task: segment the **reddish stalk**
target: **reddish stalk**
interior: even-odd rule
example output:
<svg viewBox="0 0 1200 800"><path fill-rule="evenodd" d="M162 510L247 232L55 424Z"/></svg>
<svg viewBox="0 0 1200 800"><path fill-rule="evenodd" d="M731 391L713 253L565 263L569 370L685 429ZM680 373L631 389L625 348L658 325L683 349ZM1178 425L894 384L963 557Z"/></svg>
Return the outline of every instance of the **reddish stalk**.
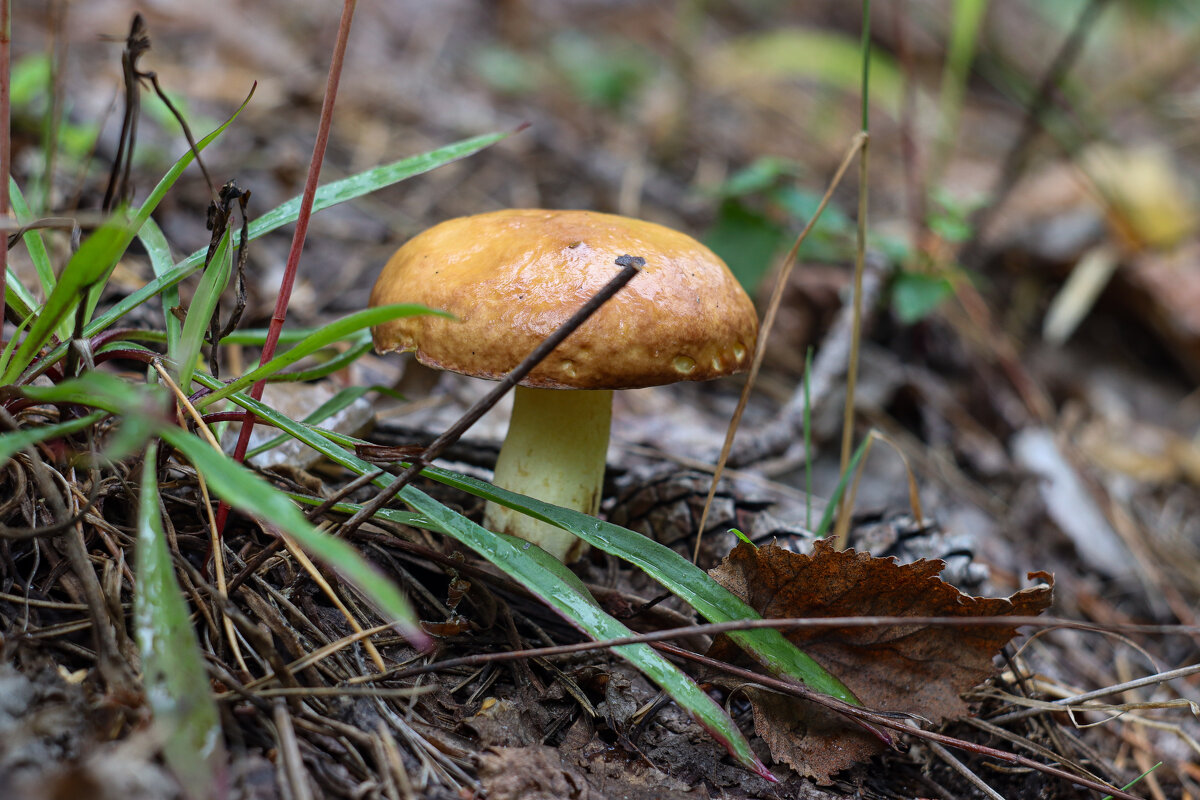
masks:
<svg viewBox="0 0 1200 800"><path fill-rule="evenodd" d="M345 0L325 90L316 140L298 215L293 238L275 307L261 355L260 366L272 358L283 326L303 247L331 127L333 109L342 70L356 0ZM246 411L233 457L240 463L244 460L255 417L251 412ZM223 532L230 508L223 500L218 509L216 522L218 533ZM250 396L257 400L261 399L266 381L259 381L251 387Z"/></svg>
<svg viewBox="0 0 1200 800"><path fill-rule="evenodd" d="M0 177L3 181L0 191L0 218L7 222L9 210L10 150L10 69L11 25L10 0L0 0ZM3 327L6 311L7 269L7 231L5 231L5 244L0 249L0 344L3 340Z"/></svg>

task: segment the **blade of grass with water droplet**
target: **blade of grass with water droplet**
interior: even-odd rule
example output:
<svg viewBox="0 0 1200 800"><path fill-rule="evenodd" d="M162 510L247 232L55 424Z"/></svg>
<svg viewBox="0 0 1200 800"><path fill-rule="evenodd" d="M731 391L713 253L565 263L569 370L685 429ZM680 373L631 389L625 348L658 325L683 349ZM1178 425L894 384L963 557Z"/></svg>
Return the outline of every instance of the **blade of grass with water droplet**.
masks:
<svg viewBox="0 0 1200 800"><path fill-rule="evenodd" d="M162 523L156 473L157 445L153 442L146 448L138 504L136 565L137 587L134 605L134 617L146 697L161 735L164 759L183 785L187 797L204 798L217 796L216 788L227 781L227 759L222 736L219 712L212 697L201 651L174 569Z"/></svg>

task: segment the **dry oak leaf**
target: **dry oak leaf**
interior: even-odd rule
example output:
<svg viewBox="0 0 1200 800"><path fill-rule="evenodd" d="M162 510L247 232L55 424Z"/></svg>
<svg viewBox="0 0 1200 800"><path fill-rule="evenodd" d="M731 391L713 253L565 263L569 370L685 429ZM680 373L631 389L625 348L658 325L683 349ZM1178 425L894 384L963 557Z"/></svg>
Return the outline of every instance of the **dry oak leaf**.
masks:
<svg viewBox="0 0 1200 800"><path fill-rule="evenodd" d="M937 577L945 564L926 559L907 564L850 550L841 552L818 540L810 557L770 545L757 549L741 543L710 575L766 618L878 616L1034 616L1051 604L1052 577L1044 572L1029 575L1046 583L1003 598L970 597ZM1016 633L1015 625L961 627L914 624L895 624L878 626L798 629L784 635L839 679L870 709L920 714L936 724L965 714L968 705L958 696L994 673L993 658ZM825 783L835 773L880 751L883 743L844 718L814 704L757 689L747 689L754 708L756 732L766 741L775 759ZM737 647L724 636L716 641L708 655L726 661L738 658Z"/></svg>

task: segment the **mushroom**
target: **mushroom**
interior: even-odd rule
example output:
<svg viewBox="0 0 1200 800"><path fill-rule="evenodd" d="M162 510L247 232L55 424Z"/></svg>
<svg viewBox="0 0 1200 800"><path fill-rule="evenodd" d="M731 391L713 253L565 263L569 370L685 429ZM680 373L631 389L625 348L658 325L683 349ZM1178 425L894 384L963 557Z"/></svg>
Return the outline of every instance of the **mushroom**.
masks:
<svg viewBox="0 0 1200 800"><path fill-rule="evenodd" d="M503 210L450 220L424 231L403 245L386 264L370 296L370 306L409 301L452 312L456 320L424 315L393 320L372 329L376 351L411 351L425 365L481 378L500 379L615 275L617 257L629 253L645 259L643 270L562 343L515 388L511 423L494 471L496 486L595 516L600 503L610 425L612 390L712 379L748 368L758 331L753 303L720 258L691 237L654 223L594 211ZM484 527L533 542L568 564L583 554L586 544L563 530L491 502L485 512Z"/></svg>

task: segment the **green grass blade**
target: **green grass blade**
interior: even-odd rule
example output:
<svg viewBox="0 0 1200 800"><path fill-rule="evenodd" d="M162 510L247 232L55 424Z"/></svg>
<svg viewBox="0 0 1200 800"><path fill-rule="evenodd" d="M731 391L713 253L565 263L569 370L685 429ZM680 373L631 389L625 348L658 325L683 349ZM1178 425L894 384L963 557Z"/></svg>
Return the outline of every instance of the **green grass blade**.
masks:
<svg viewBox="0 0 1200 800"><path fill-rule="evenodd" d="M232 344L260 346L264 344L269 332L268 328L237 329L221 339L221 344ZM293 344L318 331L320 328L298 328L281 331L277 341L278 345Z"/></svg>
<svg viewBox="0 0 1200 800"><path fill-rule="evenodd" d="M50 338L60 322L69 319L82 295L101 280L128 244L129 228L119 211L86 239L71 258L25 339L17 350L0 379L0 384L12 384Z"/></svg>
<svg viewBox="0 0 1200 800"><path fill-rule="evenodd" d="M183 454L204 477L212 491L231 505L265 520L288 534L306 551L347 579L374 603L385 618L397 624L406 638L418 646L428 640L421 630L405 597L390 580L366 560L349 544L320 531L308 522L288 498L254 473L213 448L199 438L176 427L163 426L159 431L160 436Z"/></svg>
<svg viewBox="0 0 1200 800"><path fill-rule="evenodd" d="M268 378L310 354L359 331L397 318L427 314L450 317L446 312L437 311L418 304L395 304L368 309L354 313L319 329L290 349L238 378L197 402L197 408L204 408L217 401L224 399L262 379Z"/></svg>
<svg viewBox="0 0 1200 800"><path fill-rule="evenodd" d="M548 553L517 538L488 531L410 485L404 489L404 500L421 515L416 521L412 515L386 509L379 512L379 517L406 524L416 524L447 535L475 551L535 595L569 622L592 638L599 640L629 636L633 633L624 625L603 611L576 575ZM770 775L729 715L689 677L647 645L628 645L611 648L664 690L744 766L762 776ZM344 509L357 510L360 506L345 504Z"/></svg>
<svg viewBox="0 0 1200 800"><path fill-rule="evenodd" d="M146 450L138 506L136 566L137 584L134 613L146 697L153 713L155 726L160 729L165 760L192 798L212 797L217 784L223 782L227 765L218 709L212 697L201 651L174 569L162 523L156 473L157 444L151 443Z"/></svg>
<svg viewBox="0 0 1200 800"><path fill-rule="evenodd" d="M503 139L510 134L501 133L474 137L422 154L369 170L319 188L316 194L313 211L317 211L360 196L471 155ZM86 328L86 335L92 336L108 327L133 309L170 286L174 286L197 270L203 263L205 250L200 250L187 257L166 274L157 277L119 302L111 309L94 319ZM248 236L251 240L296 220L300 199L293 199L253 221L248 227Z"/></svg>
<svg viewBox="0 0 1200 800"><path fill-rule="evenodd" d="M988 0L956 0L953 4L953 19L941 79L939 94L939 128L935 144L930 173L935 179L926 185L935 185L939 181L957 140L963 103L982 26L989 4Z"/></svg>
<svg viewBox="0 0 1200 800"><path fill-rule="evenodd" d="M570 532L594 547L617 556L638 567L685 601L712 623L759 617L756 612L688 560L671 549L638 533L576 511L566 509L496 487L483 481L431 466L421 473L427 477L517 510ZM793 645L776 630L730 632L730 637L774 672L797 678L813 689L853 704L859 704L852 692L816 662Z"/></svg>
<svg viewBox="0 0 1200 800"><path fill-rule="evenodd" d="M6 268L5 299L7 306L13 309L16 314L23 319L32 317L39 305L35 297L24 285L16 275L11 268Z"/></svg>
<svg viewBox="0 0 1200 800"><path fill-rule="evenodd" d="M168 358L177 370L176 377L177 384L186 392L190 393L191 379L213 314L232 274L233 249L231 245L231 231L227 230L221 238L211 261L202 276L184 321L177 351L168 353Z"/></svg>
<svg viewBox="0 0 1200 800"><path fill-rule="evenodd" d="M57 280L40 230L33 229L25 232L22 237L41 284L43 296L49 297ZM18 225L30 224L34 217L15 179L9 178L9 200Z"/></svg>
<svg viewBox="0 0 1200 800"><path fill-rule="evenodd" d="M835 515L851 476L854 474L870 443L871 439L867 436L853 454L836 487L827 504L820 523L814 533L817 538L823 538L828 534Z"/></svg>
<svg viewBox="0 0 1200 800"><path fill-rule="evenodd" d="M286 496L249 469L213 449L208 443L172 424L165 414L164 392L161 387L132 385L106 373L92 371L80 377L51 386L21 387L21 395L38 401L73 403L101 409L146 423L165 441L181 453L204 477L213 493L234 507L256 516L290 535L300 546L343 576L373 602L384 617L397 625L404 636L416 645L423 645L429 639L419 627L402 593L350 545L315 529Z"/></svg>
<svg viewBox="0 0 1200 800"><path fill-rule="evenodd" d="M26 314L17 326L12 336L5 344L0 354L0 374L2 374L7 370L17 346L24 336L33 320L32 314Z"/></svg>
<svg viewBox="0 0 1200 800"><path fill-rule="evenodd" d="M105 416L104 412L98 411L86 416L60 423L39 426L0 434L0 466L18 452L33 444L77 432L94 424Z"/></svg>
<svg viewBox="0 0 1200 800"><path fill-rule="evenodd" d="M254 93L253 87L245 100L226 121L196 143L195 150L189 148L163 176L150 194L133 215L130 224L125 246L121 248L121 254L142 226L150 219L151 214L185 170L195 159L197 153L202 151L213 142L234 122L250 101ZM115 266L120 255L119 252L107 266L103 280L89 292L87 299L86 319L91 320L103 287ZM87 336L95 335L89 332Z"/></svg>
<svg viewBox="0 0 1200 800"><path fill-rule="evenodd" d="M175 266L169 244L161 230L152 218L148 218L138 231L138 236L148 254L153 272L156 277L167 273ZM160 295L164 314L164 328L166 333L167 353L173 353L178 351L182 323L170 310L181 305L177 283L164 289Z"/></svg>
<svg viewBox="0 0 1200 800"><path fill-rule="evenodd" d="M316 425L348 407L371 390L371 387L353 386L340 391L305 417L301 422L310 425ZM245 457L247 461L282 444L292 438L285 433L272 438L257 447L248 450Z"/></svg>
<svg viewBox="0 0 1200 800"><path fill-rule="evenodd" d="M365 195L414 176L428 172L439 166L471 155L507 137L509 133L493 133L467 139L445 147L374 168L320 187L315 196L312 211L316 212L337 204ZM298 215L301 199L297 196L255 219L249 225L249 237L255 238L294 221Z"/></svg>
<svg viewBox="0 0 1200 800"><path fill-rule="evenodd" d="M509 492L481 481L437 468L427 468L422 474L480 497L516 508L573 533L598 548L630 561L686 601L711 622L760 618L757 613L692 563L670 549L639 534L592 517ZM765 629L730 633L731 637L744 649L773 671L802 681L811 688L854 704L859 704L857 698L836 678L792 644L779 631ZM359 474L374 470L374 466L308 428L241 393L236 393L229 398L242 407L254 412L337 463ZM197 374L199 382L215 386L220 383ZM401 492L401 499L408 503L410 486ZM385 475L375 482L385 486L392 478Z"/></svg>
<svg viewBox="0 0 1200 800"><path fill-rule="evenodd" d="M325 377L349 366L373 349L373 343L370 335L365 333L365 337L354 337L350 338L351 347L322 362L317 366L304 370L277 374L269 380L280 382L287 382L310 381Z"/></svg>

